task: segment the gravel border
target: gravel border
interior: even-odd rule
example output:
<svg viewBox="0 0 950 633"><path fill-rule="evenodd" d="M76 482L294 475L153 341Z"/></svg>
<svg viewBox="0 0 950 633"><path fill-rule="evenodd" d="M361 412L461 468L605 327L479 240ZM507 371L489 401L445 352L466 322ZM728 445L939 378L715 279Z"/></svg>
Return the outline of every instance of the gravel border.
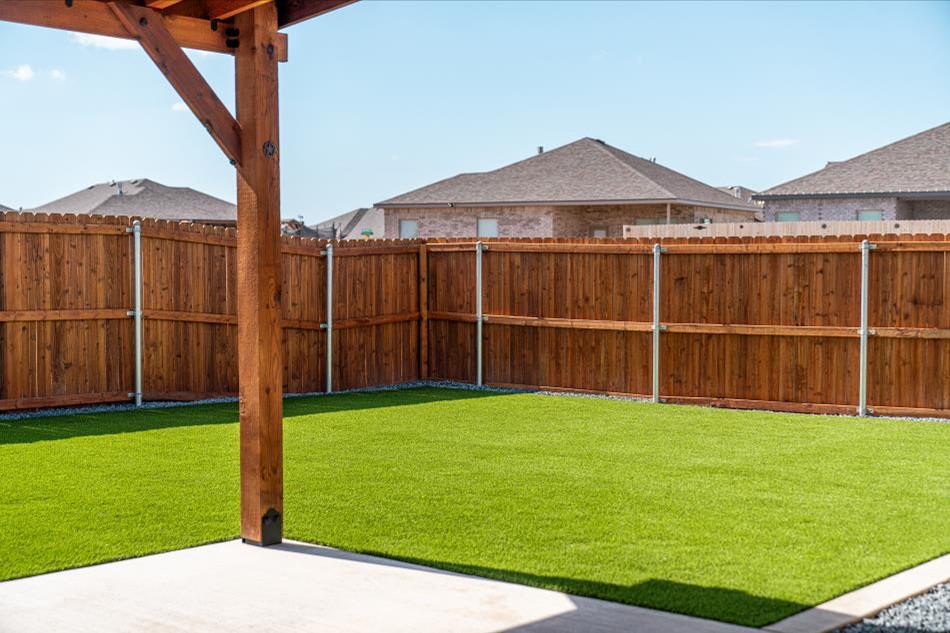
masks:
<svg viewBox="0 0 950 633"><path fill-rule="evenodd" d="M887 608L874 617L865 619L861 622L839 629L841 633L946 633L950 630L950 583L944 583L934 587L927 592Z"/></svg>
<svg viewBox="0 0 950 633"><path fill-rule="evenodd" d="M528 393L556 397L583 398L650 403L651 399L642 397L566 391L554 391L531 388L516 388L480 385L450 380L419 380L393 384L336 391L330 394L323 392L313 392L290 394L284 394L285 398L332 396L341 394L382 392L425 387L447 388L494 393ZM161 409L238 402L238 396L231 396L189 401L162 401L144 402L139 408L132 403L120 403L0 413L0 422L69 415L132 411L144 409ZM950 425L950 418L878 416L872 416L871 419L932 422ZM798 413L774 411L763 409L745 409L743 410L786 415L803 415ZM826 417L855 417L847 414L804 414L808 415L822 415ZM702 407L704 408L719 409L719 407ZM679 405L683 406L700 406L698 405Z"/></svg>

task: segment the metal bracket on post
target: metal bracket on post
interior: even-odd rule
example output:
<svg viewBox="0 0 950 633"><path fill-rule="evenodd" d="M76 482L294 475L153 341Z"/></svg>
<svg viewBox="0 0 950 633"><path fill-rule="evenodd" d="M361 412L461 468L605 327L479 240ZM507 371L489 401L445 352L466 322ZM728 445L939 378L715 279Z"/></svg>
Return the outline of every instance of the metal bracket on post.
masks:
<svg viewBox="0 0 950 633"><path fill-rule="evenodd" d="M660 321L661 266L661 254L663 250L660 244L656 243L653 248L653 313L652 336L652 399L654 403L660 403L660 373L659 369L660 359L660 333L663 328Z"/></svg>
<svg viewBox="0 0 950 633"><path fill-rule="evenodd" d="M333 305L332 301L333 295L333 244L328 244L325 251L326 261L326 322L324 325L327 333L326 342L326 393L332 393L333 387Z"/></svg>
<svg viewBox="0 0 950 633"><path fill-rule="evenodd" d="M875 247L867 240L863 240L860 247L861 251L861 282L860 313L861 323L859 332L860 338L859 369L859 401L857 410L858 416L866 416L869 412L867 404L868 360L868 338L872 333L869 326L869 259L870 251Z"/></svg>
<svg viewBox="0 0 950 633"><path fill-rule="evenodd" d="M477 374L477 385L483 385L483 317L483 307L482 302L483 288L482 255L484 250L484 246L482 242L478 241L475 246L476 260L475 276L476 276L475 284L476 288L475 300L476 322L476 352Z"/></svg>
<svg viewBox="0 0 950 633"><path fill-rule="evenodd" d="M141 221L135 220L130 229L133 239L133 285L134 307L130 314L134 320L134 391L129 395L134 399L136 407L142 405L143 342L142 315L142 261L141 238Z"/></svg>

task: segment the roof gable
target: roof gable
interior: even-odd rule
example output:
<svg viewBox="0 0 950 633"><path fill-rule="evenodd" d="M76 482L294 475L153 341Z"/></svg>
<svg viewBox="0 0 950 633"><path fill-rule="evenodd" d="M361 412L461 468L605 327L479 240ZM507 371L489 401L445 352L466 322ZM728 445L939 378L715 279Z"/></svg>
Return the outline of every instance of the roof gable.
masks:
<svg viewBox="0 0 950 633"><path fill-rule="evenodd" d="M172 220L187 220L213 222L236 222L236 206L230 203L187 187L170 187L145 178L96 184L30 210L37 213L60 213L133 216Z"/></svg>
<svg viewBox="0 0 950 633"><path fill-rule="evenodd" d="M763 192L757 197L766 198L770 196L811 196L825 194L851 194L921 192L950 192L950 122L944 124L844 161L830 162L823 169L779 185Z"/></svg>
<svg viewBox="0 0 950 633"><path fill-rule="evenodd" d="M512 204L639 202L689 202L701 205L744 209L755 212L756 208L715 188L651 161L633 155L591 138L585 138L492 171L461 174L381 202L377 206Z"/></svg>

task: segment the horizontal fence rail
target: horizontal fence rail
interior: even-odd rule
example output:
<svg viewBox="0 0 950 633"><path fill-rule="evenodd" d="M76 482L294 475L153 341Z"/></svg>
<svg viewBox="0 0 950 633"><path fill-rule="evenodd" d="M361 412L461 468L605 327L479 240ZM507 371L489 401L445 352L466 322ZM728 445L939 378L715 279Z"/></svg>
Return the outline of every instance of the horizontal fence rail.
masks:
<svg viewBox="0 0 950 633"><path fill-rule="evenodd" d="M285 237L283 243L284 389L289 393L329 391L431 378L497 385L635 395L660 401L811 412L950 416L950 237L941 235L637 239L496 239L328 241ZM128 218L0 213L0 410L158 399L188 400L237 393L236 230Z"/></svg>
<svg viewBox="0 0 950 633"><path fill-rule="evenodd" d="M0 213L0 410L143 400L189 400L237 393L236 232L232 229L146 220L135 224L131 218ZM328 250L328 241L285 237L282 244L283 268L284 389L289 393L317 392L403 382L420 378L419 337L418 241L408 240L340 243ZM329 275L327 251L333 251L335 275Z"/></svg>
<svg viewBox="0 0 950 633"><path fill-rule="evenodd" d="M482 355L483 381L491 385L631 394L660 401L806 412L948 416L950 404L950 239L942 234L909 236L881 235L822 238L739 238L647 240L486 240L482 254L482 286L471 288L475 244L466 240L428 242L428 279L442 278L446 284L428 295L428 364L434 378L476 380L471 354ZM467 345L479 320L483 325L481 345ZM468 295L483 297L480 320Z"/></svg>

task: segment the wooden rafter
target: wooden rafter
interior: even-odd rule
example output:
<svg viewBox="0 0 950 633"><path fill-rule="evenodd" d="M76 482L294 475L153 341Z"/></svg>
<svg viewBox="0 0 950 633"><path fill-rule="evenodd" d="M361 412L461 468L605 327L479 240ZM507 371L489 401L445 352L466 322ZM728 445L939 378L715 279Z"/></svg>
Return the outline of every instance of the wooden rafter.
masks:
<svg viewBox="0 0 950 633"><path fill-rule="evenodd" d="M166 9L182 1L183 0L145 0L145 6L149 8L154 9L161 10Z"/></svg>
<svg viewBox="0 0 950 633"><path fill-rule="evenodd" d="M273 0L205 0L209 19L225 19L233 17L240 13L271 2Z"/></svg>
<svg viewBox="0 0 950 633"><path fill-rule="evenodd" d="M126 28L105 2L98 0L74 0L72 7L68 7L64 2L52 0L0 0L0 21L5 21L127 39L131 38ZM226 28L212 29L208 20L175 15L162 15L155 13L180 47L234 55L234 49L227 46ZM285 34L278 34L276 47L280 61L287 61L287 43Z"/></svg>

